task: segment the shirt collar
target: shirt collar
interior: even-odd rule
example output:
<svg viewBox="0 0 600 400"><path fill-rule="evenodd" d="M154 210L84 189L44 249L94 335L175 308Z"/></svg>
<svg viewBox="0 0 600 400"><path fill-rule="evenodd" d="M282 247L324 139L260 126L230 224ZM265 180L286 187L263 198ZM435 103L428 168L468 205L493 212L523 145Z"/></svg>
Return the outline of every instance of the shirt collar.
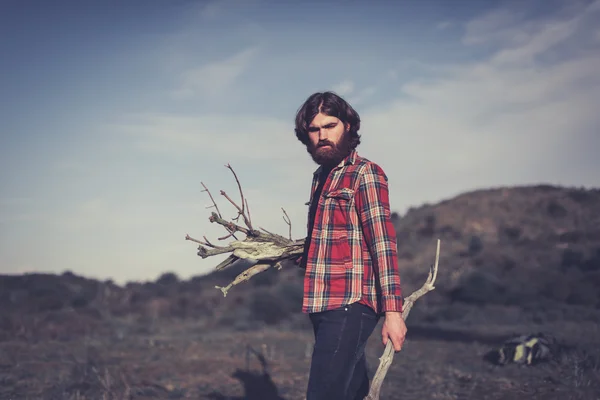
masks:
<svg viewBox="0 0 600 400"><path fill-rule="evenodd" d="M354 148L348 156L347 156L342 160L340 162L337 166L332 169L336 170L341 168L347 165L352 165L356 163L358 156L358 155L355 149ZM319 166L317 170L314 173L314 175L318 175L322 172L323 168L322 166Z"/></svg>

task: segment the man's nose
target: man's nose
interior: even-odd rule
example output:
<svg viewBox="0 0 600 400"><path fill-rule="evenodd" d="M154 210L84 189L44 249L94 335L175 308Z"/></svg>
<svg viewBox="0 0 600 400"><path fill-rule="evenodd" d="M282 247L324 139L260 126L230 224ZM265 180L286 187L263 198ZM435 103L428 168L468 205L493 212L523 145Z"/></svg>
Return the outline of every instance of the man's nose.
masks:
<svg viewBox="0 0 600 400"><path fill-rule="evenodd" d="M328 134L326 129L324 128L320 128L319 131L319 140L321 140L321 141L328 138Z"/></svg>

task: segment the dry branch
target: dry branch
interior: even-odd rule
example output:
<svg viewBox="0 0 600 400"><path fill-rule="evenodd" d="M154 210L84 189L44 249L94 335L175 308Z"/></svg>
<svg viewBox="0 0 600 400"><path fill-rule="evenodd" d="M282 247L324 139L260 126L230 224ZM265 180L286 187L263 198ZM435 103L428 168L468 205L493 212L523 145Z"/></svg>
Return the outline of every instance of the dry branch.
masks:
<svg viewBox="0 0 600 400"><path fill-rule="evenodd" d="M380 363L371 384L370 391L365 400L378 400L380 395L381 386L394 357L394 348L391 340L389 340L383 354L380 358ZM440 240L438 239L435 259L435 263L430 268L427 280L420 289L414 292L405 299L403 307L402 316L404 320L406 320L416 300L430 291L435 289L434 284L437 276L439 260L440 244Z"/></svg>
<svg viewBox="0 0 600 400"><path fill-rule="evenodd" d="M238 215L233 220L237 221L241 215L242 216L247 227L252 231L252 227L251 220L249 214L250 213L246 214L246 209L245 209L247 202L244 197L242 188L236 173L230 165L230 164L225 165L233 174L237 184L240 193L241 199L241 204L242 204L241 208L227 196L225 192L221 190L221 194L227 198L238 210Z"/></svg>
<svg viewBox="0 0 600 400"><path fill-rule="evenodd" d="M288 215L286 211L282 207L282 210L284 214L283 218L289 228L289 238L291 241L292 237L292 227L291 220Z"/></svg>
<svg viewBox="0 0 600 400"><path fill-rule="evenodd" d="M237 215L230 221L224 219L211 193L204 183L201 183L204 188L203 192L207 192L212 202L211 208L215 208L216 212L212 212L209 221L223 226L228 234L217 239L224 240L232 237L236 240L230 242L225 246L218 246L213 244L204 235L202 240L186 235L185 239L199 244L197 254L203 258L224 254L231 253L228 257L217 266L214 270L221 270L231 265L239 259L246 259L256 264L241 273L228 285L224 287L217 287L226 295L228 290L233 286L246 281L255 275L273 266L280 269L283 261L295 259L302 255L305 239L293 240L291 236L291 220L283 208L284 220L288 226L289 238L270 232L263 228L257 230L253 228L247 199L244 195L239 179L231 166L228 164L224 166L229 169L235 178L241 198L241 206L232 199L222 189L220 193L237 211ZM234 235L239 232L247 236L241 241ZM241 217L243 225L239 223Z"/></svg>

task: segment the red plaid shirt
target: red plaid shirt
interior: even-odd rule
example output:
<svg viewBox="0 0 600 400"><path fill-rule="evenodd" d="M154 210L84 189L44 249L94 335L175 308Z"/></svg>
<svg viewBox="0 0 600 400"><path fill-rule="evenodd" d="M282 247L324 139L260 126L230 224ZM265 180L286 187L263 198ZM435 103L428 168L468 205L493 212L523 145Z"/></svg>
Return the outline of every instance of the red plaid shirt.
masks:
<svg viewBox="0 0 600 400"><path fill-rule="evenodd" d="M305 262L303 312L309 313L329 310L358 301L371 307L378 313L389 311L402 311L403 299L401 295L400 279L398 270L396 233L390 218L390 212L387 177L379 165L359 156L354 150L328 176L319 199L313 199L321 171L321 167L314 173L310 201L318 201L310 242Z"/></svg>

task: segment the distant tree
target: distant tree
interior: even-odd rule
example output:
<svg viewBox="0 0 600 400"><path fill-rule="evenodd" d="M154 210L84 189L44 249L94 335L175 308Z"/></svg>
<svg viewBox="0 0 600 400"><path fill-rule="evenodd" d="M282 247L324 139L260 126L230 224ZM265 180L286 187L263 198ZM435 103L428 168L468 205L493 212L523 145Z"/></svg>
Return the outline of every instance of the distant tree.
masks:
<svg viewBox="0 0 600 400"><path fill-rule="evenodd" d="M165 272L167 273L163 273L157 280L156 282L157 284L166 285L178 284L179 280L178 276L175 273L171 272Z"/></svg>

